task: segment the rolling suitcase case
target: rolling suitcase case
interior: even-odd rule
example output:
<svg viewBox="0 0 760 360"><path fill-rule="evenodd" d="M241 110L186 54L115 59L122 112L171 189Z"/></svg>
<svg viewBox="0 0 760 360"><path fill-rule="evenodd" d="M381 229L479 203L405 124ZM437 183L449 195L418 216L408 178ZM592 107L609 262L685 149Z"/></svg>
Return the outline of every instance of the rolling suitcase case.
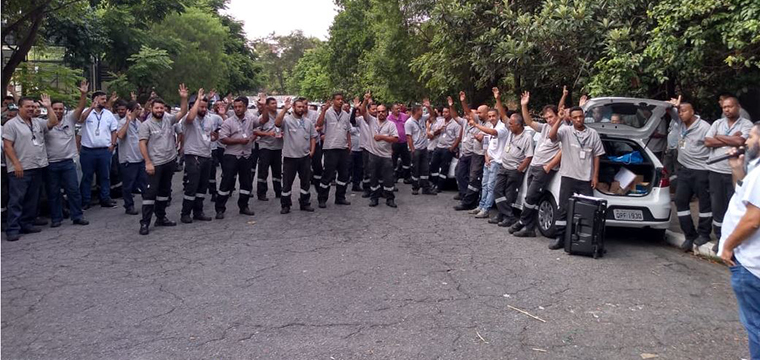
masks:
<svg viewBox="0 0 760 360"><path fill-rule="evenodd" d="M604 238L606 218L607 201L602 199L579 195L573 195L569 200L568 208L567 229L565 235L565 251L570 254L576 254L590 256L597 258L604 254Z"/></svg>

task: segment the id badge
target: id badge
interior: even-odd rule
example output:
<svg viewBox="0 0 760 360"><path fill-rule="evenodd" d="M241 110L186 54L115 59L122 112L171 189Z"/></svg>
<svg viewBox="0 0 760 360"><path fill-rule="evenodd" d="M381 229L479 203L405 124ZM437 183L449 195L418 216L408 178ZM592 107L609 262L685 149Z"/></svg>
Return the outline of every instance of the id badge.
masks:
<svg viewBox="0 0 760 360"><path fill-rule="evenodd" d="M685 149L685 139L684 141L683 139L679 141L679 148L681 149Z"/></svg>
<svg viewBox="0 0 760 360"><path fill-rule="evenodd" d="M486 150L489 148L490 142L490 136L485 136L482 143L482 147L485 151Z"/></svg>
<svg viewBox="0 0 760 360"><path fill-rule="evenodd" d="M204 142L206 142L210 141L210 138L208 134L202 134L202 138Z"/></svg>
<svg viewBox="0 0 760 360"><path fill-rule="evenodd" d="M95 135L98 136L100 135L100 130L98 127L95 132Z"/></svg>
<svg viewBox="0 0 760 360"><path fill-rule="evenodd" d="M243 133L242 136L245 140L246 139L248 138L247 134Z"/></svg>
<svg viewBox="0 0 760 360"><path fill-rule="evenodd" d="M41 146L41 142L36 138L34 138L33 141L33 145L37 146Z"/></svg>
<svg viewBox="0 0 760 360"><path fill-rule="evenodd" d="M507 154L508 153L511 152L511 145L508 145L506 149Z"/></svg>
<svg viewBox="0 0 760 360"><path fill-rule="evenodd" d="M580 159L582 160L586 159L586 151L582 149L580 151Z"/></svg>

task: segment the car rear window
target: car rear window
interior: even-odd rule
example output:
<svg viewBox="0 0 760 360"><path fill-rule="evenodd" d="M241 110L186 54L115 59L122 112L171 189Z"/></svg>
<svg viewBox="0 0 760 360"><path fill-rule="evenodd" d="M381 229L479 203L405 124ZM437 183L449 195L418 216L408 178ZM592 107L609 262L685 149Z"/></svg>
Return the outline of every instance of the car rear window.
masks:
<svg viewBox="0 0 760 360"><path fill-rule="evenodd" d="M587 108L585 122L588 123L610 123L621 124L637 128L642 128L650 121L662 114L654 114L656 106L643 103L638 104L630 103L617 103L615 104L602 104Z"/></svg>

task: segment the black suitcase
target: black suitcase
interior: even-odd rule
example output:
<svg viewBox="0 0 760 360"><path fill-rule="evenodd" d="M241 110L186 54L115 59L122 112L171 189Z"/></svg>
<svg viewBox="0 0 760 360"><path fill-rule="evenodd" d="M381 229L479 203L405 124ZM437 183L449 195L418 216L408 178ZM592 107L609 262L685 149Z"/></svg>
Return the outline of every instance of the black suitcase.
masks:
<svg viewBox="0 0 760 360"><path fill-rule="evenodd" d="M604 255L604 239L606 219L607 201L602 199L598 199L575 195L569 199L568 210L567 227L565 235L565 251L570 254L576 254L590 256L597 258Z"/></svg>

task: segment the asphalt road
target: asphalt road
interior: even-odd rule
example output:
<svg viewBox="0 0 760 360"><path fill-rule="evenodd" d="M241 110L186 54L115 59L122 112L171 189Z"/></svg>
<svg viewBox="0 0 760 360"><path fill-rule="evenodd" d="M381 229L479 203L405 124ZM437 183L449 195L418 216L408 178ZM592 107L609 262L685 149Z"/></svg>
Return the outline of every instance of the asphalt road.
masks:
<svg viewBox="0 0 760 360"><path fill-rule="evenodd" d="M613 233L607 244L609 253L599 261L546 249L548 239L515 239L504 230L451 209L453 192L434 196L411 196L408 185L399 185L398 210L384 206L369 209L367 200L354 195L348 208L332 205L310 214L297 211L285 216L279 214L279 202L251 200L255 217L238 216L233 204L225 220L154 229L149 236L138 236L138 216L123 215L123 209L92 208L85 214L92 224L86 227L64 226L25 236L16 243L2 242L2 359L641 359L649 353L660 359L738 359L748 357L746 334L740 324L727 268L648 240L631 231ZM177 175L171 218L178 221L181 193ZM543 322L508 307L511 306L540 318Z"/></svg>

